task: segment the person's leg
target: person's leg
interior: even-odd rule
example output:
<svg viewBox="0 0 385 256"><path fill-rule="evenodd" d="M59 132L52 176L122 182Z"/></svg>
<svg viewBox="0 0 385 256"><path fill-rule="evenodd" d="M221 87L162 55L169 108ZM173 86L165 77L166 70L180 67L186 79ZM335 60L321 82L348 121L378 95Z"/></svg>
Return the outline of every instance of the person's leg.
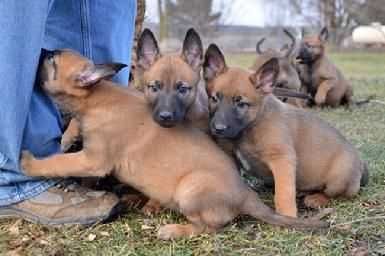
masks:
<svg viewBox="0 0 385 256"><path fill-rule="evenodd" d="M61 131L55 113L48 107L41 107L49 101L37 90L33 94L33 86L40 53L40 49L43 41L45 24L51 1L47 0L38 1L33 3L27 0L19 1L8 0L0 2L0 33L2 37L0 44L0 54L3 60L0 64L0 75L2 82L0 86L2 94L0 104L0 206L8 205L28 198L38 194L55 184L55 181L49 180L33 179L24 175L19 166L20 149L25 148L41 156L56 152L59 145L50 139L60 136ZM25 129L41 122L45 122L35 129ZM40 113L32 116L32 113Z"/></svg>
<svg viewBox="0 0 385 256"><path fill-rule="evenodd" d="M95 63L118 62L130 65L135 26L136 6L136 0L116 0L112 1L98 0L56 0L52 8L52 13L56 13L56 15L49 15L47 25L45 47L50 50L64 48L70 48L75 50L94 61ZM119 72L119 74L112 79L127 86L128 82L129 69L126 69Z"/></svg>
<svg viewBox="0 0 385 256"><path fill-rule="evenodd" d="M111 195L74 187L69 190L62 190L60 186L49 188L57 182L51 180L34 180L23 175L19 167L19 159L20 149L27 149L38 156L44 156L58 152L61 133L59 112L37 85L32 89L41 46L43 41L45 47L53 49L62 48L69 48L77 50L96 61L104 62L111 61L118 61L129 64L134 26L135 6L135 1L114 1L109 4L102 1L74 0L56 0L53 4L47 20L44 37L44 28L50 4L44 1L38 3L27 1L9 1L0 2L0 14L7 14L0 17L1 24L6 24L0 31L8 39L0 43L0 53L9 62L3 66L0 63L0 76L5 78L5 87L1 89L5 94L6 101L0 102L0 127L8 127L0 131L0 206L23 201L8 207L0 207L0 216L11 215L19 215L30 220L50 224L73 223L89 223L107 217L117 202L116 198ZM127 84L128 72L118 78L119 82ZM109 23L99 22L98 18L105 19ZM94 38L101 41L94 43ZM127 13L123 12L127 6Z"/></svg>

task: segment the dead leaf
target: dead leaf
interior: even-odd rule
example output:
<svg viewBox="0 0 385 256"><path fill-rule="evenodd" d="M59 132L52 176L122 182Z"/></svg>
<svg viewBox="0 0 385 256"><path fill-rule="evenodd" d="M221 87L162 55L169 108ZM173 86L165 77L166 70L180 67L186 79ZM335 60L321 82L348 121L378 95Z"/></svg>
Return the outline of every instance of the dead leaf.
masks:
<svg viewBox="0 0 385 256"><path fill-rule="evenodd" d="M15 249L7 252L5 255L6 256L21 256L22 254L21 255L22 249L22 247L19 247Z"/></svg>
<svg viewBox="0 0 385 256"><path fill-rule="evenodd" d="M143 230L147 230L154 229L154 227L144 224L141 226L142 231Z"/></svg>
<svg viewBox="0 0 385 256"><path fill-rule="evenodd" d="M42 239L38 242L42 245L47 245L50 243L46 240Z"/></svg>
<svg viewBox="0 0 385 256"><path fill-rule="evenodd" d="M94 241L96 237L96 235L92 233L90 233L87 238L88 241Z"/></svg>
<svg viewBox="0 0 385 256"><path fill-rule="evenodd" d="M108 232L104 231L102 231L101 230L100 235L107 237L109 237L110 236Z"/></svg>
<svg viewBox="0 0 385 256"><path fill-rule="evenodd" d="M20 225L22 220L20 219L17 220L17 221L10 226L8 230L10 235L18 236L20 232L19 231L19 225Z"/></svg>
<svg viewBox="0 0 385 256"><path fill-rule="evenodd" d="M25 242L30 240L31 239L27 236L25 236L22 238L22 242Z"/></svg>

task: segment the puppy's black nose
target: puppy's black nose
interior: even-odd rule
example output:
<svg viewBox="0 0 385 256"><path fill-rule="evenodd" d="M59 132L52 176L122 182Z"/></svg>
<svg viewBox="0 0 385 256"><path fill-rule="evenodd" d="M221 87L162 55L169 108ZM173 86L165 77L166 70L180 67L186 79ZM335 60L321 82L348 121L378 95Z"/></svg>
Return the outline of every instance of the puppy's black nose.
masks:
<svg viewBox="0 0 385 256"><path fill-rule="evenodd" d="M173 115L172 114L171 112L167 111L161 111L159 114L160 119L163 121L168 121L172 120Z"/></svg>
<svg viewBox="0 0 385 256"><path fill-rule="evenodd" d="M214 127L215 133L220 134L222 134L228 127L226 125L222 124L214 124Z"/></svg>

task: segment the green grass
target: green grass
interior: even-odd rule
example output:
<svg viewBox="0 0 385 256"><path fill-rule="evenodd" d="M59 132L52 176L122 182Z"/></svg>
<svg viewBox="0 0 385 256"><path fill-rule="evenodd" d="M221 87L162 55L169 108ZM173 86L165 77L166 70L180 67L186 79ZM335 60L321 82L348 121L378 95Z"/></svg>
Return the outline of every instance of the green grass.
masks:
<svg viewBox="0 0 385 256"><path fill-rule="evenodd" d="M385 216L385 105L371 103L364 106L347 110L343 108L335 109L311 110L339 128L355 145L369 165L371 175L369 183L354 200L334 200L330 206L337 210L328 219L333 224L343 223L369 217L367 221L344 225L326 230L314 232L296 231L264 224L257 220L243 217L236 220L224 228L222 232L214 235L202 235L194 238L168 242L156 240L156 229L164 223L183 222L183 216L167 211L153 218L144 217L138 210L133 210L109 224L100 224L84 229L77 227L64 227L59 229L40 226L17 220L0 220L0 253L10 251L23 255L141 255L312 255L347 255L361 249L367 248L370 255L385 255L385 220L370 220L370 218ZM331 56L353 82L356 99L375 94L378 100L385 101L385 54L371 53L336 53ZM253 54L241 54L228 56L228 63L248 67L254 59ZM261 196L271 206L271 193L265 191ZM94 239L88 239L96 234Z"/></svg>

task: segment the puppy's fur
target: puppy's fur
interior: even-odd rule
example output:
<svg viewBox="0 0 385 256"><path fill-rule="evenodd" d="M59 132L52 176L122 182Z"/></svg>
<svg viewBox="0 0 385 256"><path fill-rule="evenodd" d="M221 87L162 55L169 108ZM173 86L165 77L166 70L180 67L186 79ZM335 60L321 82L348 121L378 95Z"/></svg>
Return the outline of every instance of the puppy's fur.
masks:
<svg viewBox="0 0 385 256"><path fill-rule="evenodd" d="M168 224L159 229L158 236L162 239L169 239L215 231L240 214L247 214L273 224L300 227L321 227L326 223L315 220L302 220L278 215L260 201L255 193L243 184L232 161L202 132L189 126L180 125L173 128L163 128L153 121L152 116L142 95L132 90L120 87L113 83L102 79L115 73L123 66L117 64L97 65L75 53L68 51L57 51L45 59L41 69L44 78L42 84L45 91L55 99L57 103L71 112L79 123L80 130L83 137L83 150L76 153L58 154L42 159L37 159L28 152L23 153L21 164L27 175L35 176L59 177L78 176L104 176L111 173L122 182L128 184L164 206L178 210L188 219L189 224Z"/></svg>
<svg viewBox="0 0 385 256"><path fill-rule="evenodd" d="M190 121L204 130L207 130L208 116L208 101L203 81L201 81L201 67L203 59L203 49L201 40L199 34L193 29L188 30L185 37L181 53L161 55L157 41L150 30L145 29L139 38L137 51L138 61L138 65L141 70L141 75L140 84L144 91L146 100L150 103L154 120L160 125L164 127L171 127L183 122Z"/></svg>
<svg viewBox="0 0 385 256"><path fill-rule="evenodd" d="M253 74L241 69L227 67L224 57L217 46L211 45L208 49L205 56L204 69L210 103L210 130L214 136L232 141L235 154L243 168L253 174L275 184L275 203L276 209L279 213L290 216L297 216L296 197L296 189L303 191L312 191L316 194L308 195L305 199L306 205L315 207L326 204L329 198L340 196L351 197L359 191L361 179L366 184L368 174L365 163L360 160L357 150L334 128L314 115L305 111L283 103L271 94L279 72L278 60L274 58L269 61Z"/></svg>
<svg viewBox="0 0 385 256"><path fill-rule="evenodd" d="M321 30L320 35L311 35L304 37L301 43L300 49L298 57L302 65L300 67L300 74L309 92L315 99L315 103L319 106L327 106L336 107L340 105L348 105L352 103L353 89L350 83L345 78L342 73L329 59L326 55L325 47L328 37L328 31L326 27Z"/></svg>

